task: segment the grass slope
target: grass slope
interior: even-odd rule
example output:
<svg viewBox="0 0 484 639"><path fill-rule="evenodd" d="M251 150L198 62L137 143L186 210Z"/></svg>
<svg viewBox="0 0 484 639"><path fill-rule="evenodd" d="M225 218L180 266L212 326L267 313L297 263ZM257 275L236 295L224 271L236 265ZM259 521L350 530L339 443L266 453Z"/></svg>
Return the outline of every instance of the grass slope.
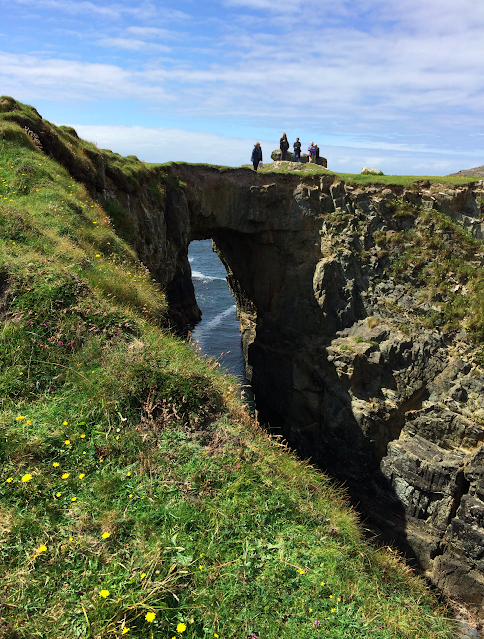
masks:
<svg viewBox="0 0 484 639"><path fill-rule="evenodd" d="M162 329L166 300L130 247L115 231L110 219L81 182L41 150L23 126L40 124L32 108L0 97L0 244L0 603L0 636L5 639L90 637L229 638L255 637L266 639L299 637L450 638L455 630L448 611L439 606L422 579L414 576L392 551L368 545L342 491L257 428L237 398L234 381L218 372L216 363L202 359L189 345ZM59 144L70 144L68 159L74 172L76 156L82 165L88 146L71 132L41 122ZM127 181L144 169L140 161L116 157L115 164ZM115 162L110 155L92 148L92 157ZM84 176L97 164L92 158L84 166Z"/></svg>

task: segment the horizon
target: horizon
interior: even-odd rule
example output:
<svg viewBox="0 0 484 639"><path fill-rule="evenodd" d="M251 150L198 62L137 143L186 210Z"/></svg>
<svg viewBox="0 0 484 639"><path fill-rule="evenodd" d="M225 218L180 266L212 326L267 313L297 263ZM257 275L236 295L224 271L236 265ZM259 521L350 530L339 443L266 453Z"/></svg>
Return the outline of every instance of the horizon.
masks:
<svg viewBox="0 0 484 639"><path fill-rule="evenodd" d="M260 140L266 163L285 131L291 144L299 137L305 150L312 139L318 144L330 170L358 174L365 165L393 175L444 175L484 164L482 114L484 103L482 68L484 8L466 0L428 0L423 7L417 0L390 1L344 0L282 0L276 5L268 0L208 0L200 6L189 0L167 0L157 4L124 0L116 3L63 0L1 0L3 22L0 28L0 92L32 105L50 122L73 126L83 138L124 155L136 155L145 162L186 161L235 166L249 163L254 141Z"/></svg>

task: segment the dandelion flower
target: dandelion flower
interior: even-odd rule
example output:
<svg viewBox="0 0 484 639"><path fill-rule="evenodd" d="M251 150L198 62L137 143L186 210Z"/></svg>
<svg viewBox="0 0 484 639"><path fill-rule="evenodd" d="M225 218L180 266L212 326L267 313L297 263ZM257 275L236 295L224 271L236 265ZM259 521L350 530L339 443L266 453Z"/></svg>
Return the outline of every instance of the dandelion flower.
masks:
<svg viewBox="0 0 484 639"><path fill-rule="evenodd" d="M110 537L110 533L108 532L103 532L102 534L102 538L105 539L109 538Z"/></svg>
<svg viewBox="0 0 484 639"><path fill-rule="evenodd" d="M183 623L179 623L176 629L178 633L183 633L186 629L187 628L185 624Z"/></svg>
<svg viewBox="0 0 484 639"><path fill-rule="evenodd" d="M40 545L38 549L38 553L41 553L47 551L47 547L44 545Z"/></svg>
<svg viewBox="0 0 484 639"><path fill-rule="evenodd" d="M146 573L142 573L140 576L141 581L142 580L146 577Z"/></svg>
<svg viewBox="0 0 484 639"><path fill-rule="evenodd" d="M146 621L151 622L149 623L153 622L156 616L156 613L152 612L148 612L145 616Z"/></svg>
<svg viewBox="0 0 484 639"><path fill-rule="evenodd" d="M127 475L128 477L131 476L131 472L128 472Z"/></svg>
<svg viewBox="0 0 484 639"><path fill-rule="evenodd" d="M199 565L199 570L203 570L203 566L201 565Z"/></svg>
<svg viewBox="0 0 484 639"><path fill-rule="evenodd" d="M31 423L31 420L27 420L26 423L27 425L31 425L32 421Z"/></svg>
<svg viewBox="0 0 484 639"><path fill-rule="evenodd" d="M17 422L18 421L22 421L21 420L25 419L25 416L20 415L16 417Z"/></svg>
<svg viewBox="0 0 484 639"><path fill-rule="evenodd" d="M57 468L58 467L61 465L57 462L53 462L53 467Z"/></svg>
<svg viewBox="0 0 484 639"><path fill-rule="evenodd" d="M82 451L84 452L81 454L85 455L86 453L86 451Z"/></svg>
<svg viewBox="0 0 484 639"><path fill-rule="evenodd" d="M70 473L65 473L60 477L63 479L67 479L70 475Z"/></svg>
<svg viewBox="0 0 484 639"><path fill-rule="evenodd" d="M32 478L32 475L28 473L23 476L22 475L21 481L25 483L29 482Z"/></svg>
<svg viewBox="0 0 484 639"><path fill-rule="evenodd" d="M100 591L99 595L104 598L106 598L108 597L110 593L109 590L104 589Z"/></svg>
<svg viewBox="0 0 484 639"><path fill-rule="evenodd" d="M67 420L66 422L65 420L63 423L64 426L67 426L68 424Z"/></svg>
<svg viewBox="0 0 484 639"><path fill-rule="evenodd" d="M214 637L217 638L220 636L216 633L214 633Z"/></svg>
<svg viewBox="0 0 484 639"><path fill-rule="evenodd" d="M85 474L84 473L80 473L79 475L79 479L83 479L85 476Z"/></svg>
<svg viewBox="0 0 484 639"><path fill-rule="evenodd" d="M77 497L72 497L71 500L71 502L75 502L77 499Z"/></svg>
<svg viewBox="0 0 484 639"><path fill-rule="evenodd" d="M324 586L325 584L325 583L323 580L321 583L321 586Z"/></svg>
<svg viewBox="0 0 484 639"><path fill-rule="evenodd" d="M71 443L70 440L65 440L65 442L64 442L66 446L70 446Z"/></svg>
<svg viewBox="0 0 484 639"><path fill-rule="evenodd" d="M87 436L85 434L81 434L80 437L82 439L83 439Z"/></svg>
<svg viewBox="0 0 484 639"><path fill-rule="evenodd" d="M57 494L56 492L56 497L60 497L61 495L61 494L59 491Z"/></svg>
<svg viewBox="0 0 484 639"><path fill-rule="evenodd" d="M333 598L333 595L331 594L330 593L329 598Z"/></svg>
<svg viewBox="0 0 484 639"><path fill-rule="evenodd" d="M124 635L128 633L130 629L128 629L130 628L125 626L123 629L121 634Z"/></svg>
<svg viewBox="0 0 484 639"><path fill-rule="evenodd" d="M133 498L133 494L129 494L128 496L130 499Z"/></svg>
<svg viewBox="0 0 484 639"><path fill-rule="evenodd" d="M12 477L8 477L6 480L7 483L9 483L13 482L13 478Z"/></svg>

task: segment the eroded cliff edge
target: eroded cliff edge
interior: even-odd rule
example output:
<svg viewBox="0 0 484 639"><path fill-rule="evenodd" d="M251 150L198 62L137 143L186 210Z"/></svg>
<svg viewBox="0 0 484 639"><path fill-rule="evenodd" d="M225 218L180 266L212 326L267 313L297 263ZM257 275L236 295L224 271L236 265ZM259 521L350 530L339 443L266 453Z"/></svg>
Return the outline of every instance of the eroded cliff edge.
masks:
<svg viewBox="0 0 484 639"><path fill-rule="evenodd" d="M484 381L472 333L478 331L475 308L453 313L446 312L473 294L469 271L460 269L461 263L480 274L483 252L460 229L465 225L476 238L482 237L481 205L482 182L458 189L383 187L374 186L363 189L348 186L330 176L300 178L292 175L262 176L243 170L224 171L176 164L170 169L185 186L177 202L179 220L186 219L191 239L212 238L228 272L228 280L237 303L247 361L261 419L283 435L299 452L343 480L370 527L401 546L442 590L479 609L484 595L484 447Z"/></svg>
<svg viewBox="0 0 484 639"><path fill-rule="evenodd" d="M415 556L428 575L442 590L480 609L484 593L484 465L482 461L484 436L483 378L478 350L481 307L469 303L481 282L482 248L457 232L464 226L477 238L482 238L482 182L455 189L416 183L413 188L372 186L363 189L346 185L333 176L261 175L246 169L224 170L211 167L180 165L140 170L130 181L99 151L90 152L82 165L69 155L69 144L61 146L40 121L34 128L44 151L56 158L103 203L114 224L123 228L139 255L169 296L172 323L181 328L199 319L187 256L188 244L194 239L212 238L228 272L228 280L237 303L245 353L261 419L279 432L301 453L345 482L367 525Z"/></svg>

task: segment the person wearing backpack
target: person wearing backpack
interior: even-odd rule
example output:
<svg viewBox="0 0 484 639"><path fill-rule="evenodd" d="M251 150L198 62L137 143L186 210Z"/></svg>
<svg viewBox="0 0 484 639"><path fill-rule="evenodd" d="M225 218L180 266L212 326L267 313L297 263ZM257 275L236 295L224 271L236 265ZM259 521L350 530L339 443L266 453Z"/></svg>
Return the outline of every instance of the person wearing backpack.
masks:
<svg viewBox="0 0 484 639"><path fill-rule="evenodd" d="M289 143L287 139L286 133L283 133L282 137L280 140L281 159L282 161L286 161L287 156L287 152L289 148Z"/></svg>
<svg viewBox="0 0 484 639"><path fill-rule="evenodd" d="M299 140L299 138L297 138L295 143L293 144L294 152L294 161L300 163L301 161L300 157L301 153L301 144Z"/></svg>
<svg viewBox="0 0 484 639"><path fill-rule="evenodd" d="M251 159L253 166L254 170L257 171L260 163L263 161L262 152L262 150L259 142L255 142L254 148L252 152Z"/></svg>

